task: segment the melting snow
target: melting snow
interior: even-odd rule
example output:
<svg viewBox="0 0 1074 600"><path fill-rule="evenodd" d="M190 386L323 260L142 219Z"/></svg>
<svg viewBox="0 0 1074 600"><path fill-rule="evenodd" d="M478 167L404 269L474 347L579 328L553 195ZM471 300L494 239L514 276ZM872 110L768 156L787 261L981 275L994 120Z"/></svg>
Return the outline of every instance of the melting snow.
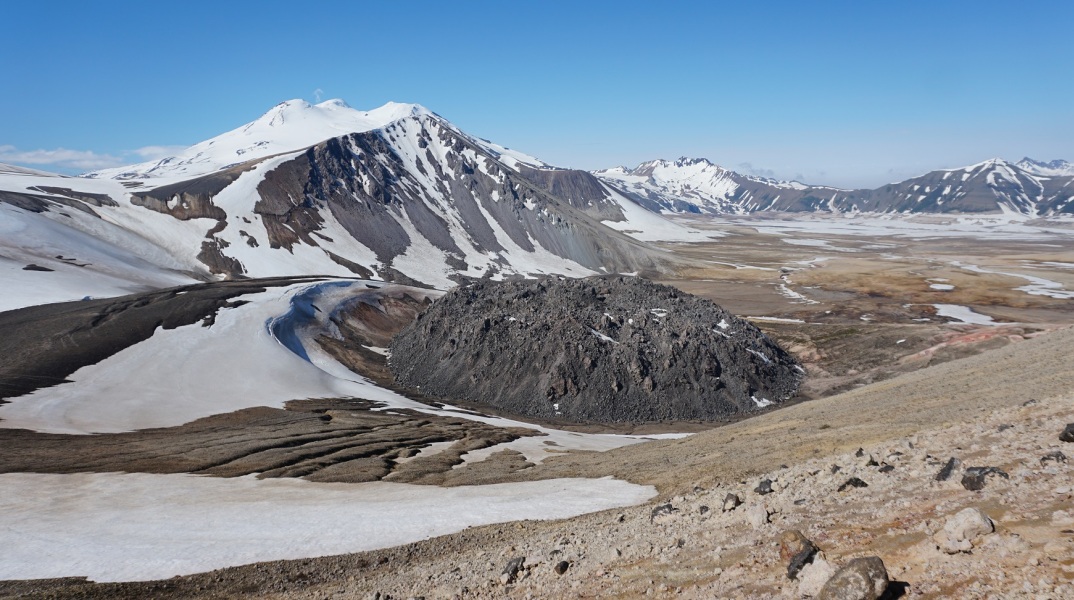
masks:
<svg viewBox="0 0 1074 600"><path fill-rule="evenodd" d="M655 489L612 479L560 479L530 482L447 488L380 482L358 484L316 483L298 479L221 478L178 475L100 473L88 474L0 474L0 544L6 549L0 562L0 580L85 576L98 582L159 579L248 563L357 552L398 545L459 531L467 527L520 519L560 519L594 511L642 503L656 494Z"/></svg>
<svg viewBox="0 0 1074 600"><path fill-rule="evenodd" d="M989 316L978 313L965 306L950 304L934 304L938 316L945 317L967 324L994 325L998 324Z"/></svg>

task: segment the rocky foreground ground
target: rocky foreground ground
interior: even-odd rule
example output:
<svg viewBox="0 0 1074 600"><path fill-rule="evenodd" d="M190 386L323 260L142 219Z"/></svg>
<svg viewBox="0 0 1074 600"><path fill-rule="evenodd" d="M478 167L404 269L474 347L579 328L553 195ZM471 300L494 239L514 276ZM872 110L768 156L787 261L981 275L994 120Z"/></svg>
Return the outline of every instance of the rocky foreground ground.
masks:
<svg viewBox="0 0 1074 600"><path fill-rule="evenodd" d="M782 468L749 479L674 496L659 504L597 514L550 526L522 523L479 533L486 538L463 552L454 551L404 570L354 574L341 582L309 590L317 597L444 598L623 597L648 596L694 598L733 597L838 598L876 595L840 595L823 585L841 568L855 559L878 556L890 580L886 597L993 597L1074 598L1074 462L1074 436L1060 441L1066 424L1074 421L1074 397L1068 396L967 417L967 423L933 429L889 443ZM807 542L819 550L811 556L799 556L795 579L788 577L788 567Z"/></svg>

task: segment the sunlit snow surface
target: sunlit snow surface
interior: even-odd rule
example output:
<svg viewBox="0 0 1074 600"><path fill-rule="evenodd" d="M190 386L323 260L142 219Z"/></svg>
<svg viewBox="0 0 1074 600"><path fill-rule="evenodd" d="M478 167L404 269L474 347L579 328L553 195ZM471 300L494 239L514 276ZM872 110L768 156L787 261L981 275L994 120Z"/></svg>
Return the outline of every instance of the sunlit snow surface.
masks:
<svg viewBox="0 0 1074 600"><path fill-rule="evenodd" d="M84 576L96 581L149 580L256 562L357 552L402 544L458 531L466 527L518 519L553 519L643 502L655 495L655 489L612 479L561 479L518 483L444 488L380 482L360 484L324 484L295 479L216 478L181 475L122 474L0 474L0 546L0 580Z"/></svg>

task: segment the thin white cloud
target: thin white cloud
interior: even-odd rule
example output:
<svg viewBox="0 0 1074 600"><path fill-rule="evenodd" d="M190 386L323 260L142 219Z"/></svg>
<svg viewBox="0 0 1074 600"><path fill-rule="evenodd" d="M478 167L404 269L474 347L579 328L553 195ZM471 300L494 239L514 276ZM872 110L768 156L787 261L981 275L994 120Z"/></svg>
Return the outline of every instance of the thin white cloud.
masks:
<svg viewBox="0 0 1074 600"><path fill-rule="evenodd" d="M28 165L47 165L67 169L90 170L122 166L126 162L120 157L109 154L103 154L92 151L74 150L62 148L53 149L21 150L11 145L1 145L0 150L0 162Z"/></svg>
<svg viewBox="0 0 1074 600"><path fill-rule="evenodd" d="M318 88L313 91L316 103L320 103L323 93L324 93L322 89Z"/></svg>
<svg viewBox="0 0 1074 600"><path fill-rule="evenodd" d="M743 162L738 165L738 170L745 174L773 179L777 179L778 177L775 171L771 169L760 167L755 167L751 162Z"/></svg>
<svg viewBox="0 0 1074 600"><path fill-rule="evenodd" d="M133 150L132 153L146 161L157 160L176 155L186 148L186 146L178 145L154 145L147 146Z"/></svg>

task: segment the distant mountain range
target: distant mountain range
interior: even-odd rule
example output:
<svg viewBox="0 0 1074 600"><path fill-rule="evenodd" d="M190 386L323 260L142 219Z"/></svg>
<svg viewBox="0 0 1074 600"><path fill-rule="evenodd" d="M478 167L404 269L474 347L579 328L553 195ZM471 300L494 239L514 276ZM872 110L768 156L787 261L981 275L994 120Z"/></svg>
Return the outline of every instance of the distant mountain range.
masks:
<svg viewBox="0 0 1074 600"><path fill-rule="evenodd" d="M950 213L1011 213L1032 216L1074 214L1074 166L1062 159L1046 163L1025 158L1017 163L993 159L963 168L934 171L918 177L872 189L849 190L748 176L723 168L704 159L681 158L675 161L657 160L643 163L634 168L619 167L594 172L598 178L627 197L657 213L746 214L767 211L798 212Z"/></svg>
<svg viewBox="0 0 1074 600"><path fill-rule="evenodd" d="M938 171L873 190L847 190L743 175L701 159L661 160L594 172L557 168L528 155L467 134L442 117L418 105L391 103L370 111L357 111L338 99L315 104L294 100L279 104L254 121L161 160L71 177L0 164L0 270L9 289L0 299L0 310L29 304L107 295L210 279L309 274L372 277L448 288L465 277L507 277L554 273L576 276L607 272L659 273L677 264L674 256L649 244L652 240L705 240L705 234L664 218L660 213L741 214L768 212L991 213L1036 217L1074 213L1074 167L1065 161L1039 162L1027 158L1013 164L998 158L960 169Z"/></svg>

